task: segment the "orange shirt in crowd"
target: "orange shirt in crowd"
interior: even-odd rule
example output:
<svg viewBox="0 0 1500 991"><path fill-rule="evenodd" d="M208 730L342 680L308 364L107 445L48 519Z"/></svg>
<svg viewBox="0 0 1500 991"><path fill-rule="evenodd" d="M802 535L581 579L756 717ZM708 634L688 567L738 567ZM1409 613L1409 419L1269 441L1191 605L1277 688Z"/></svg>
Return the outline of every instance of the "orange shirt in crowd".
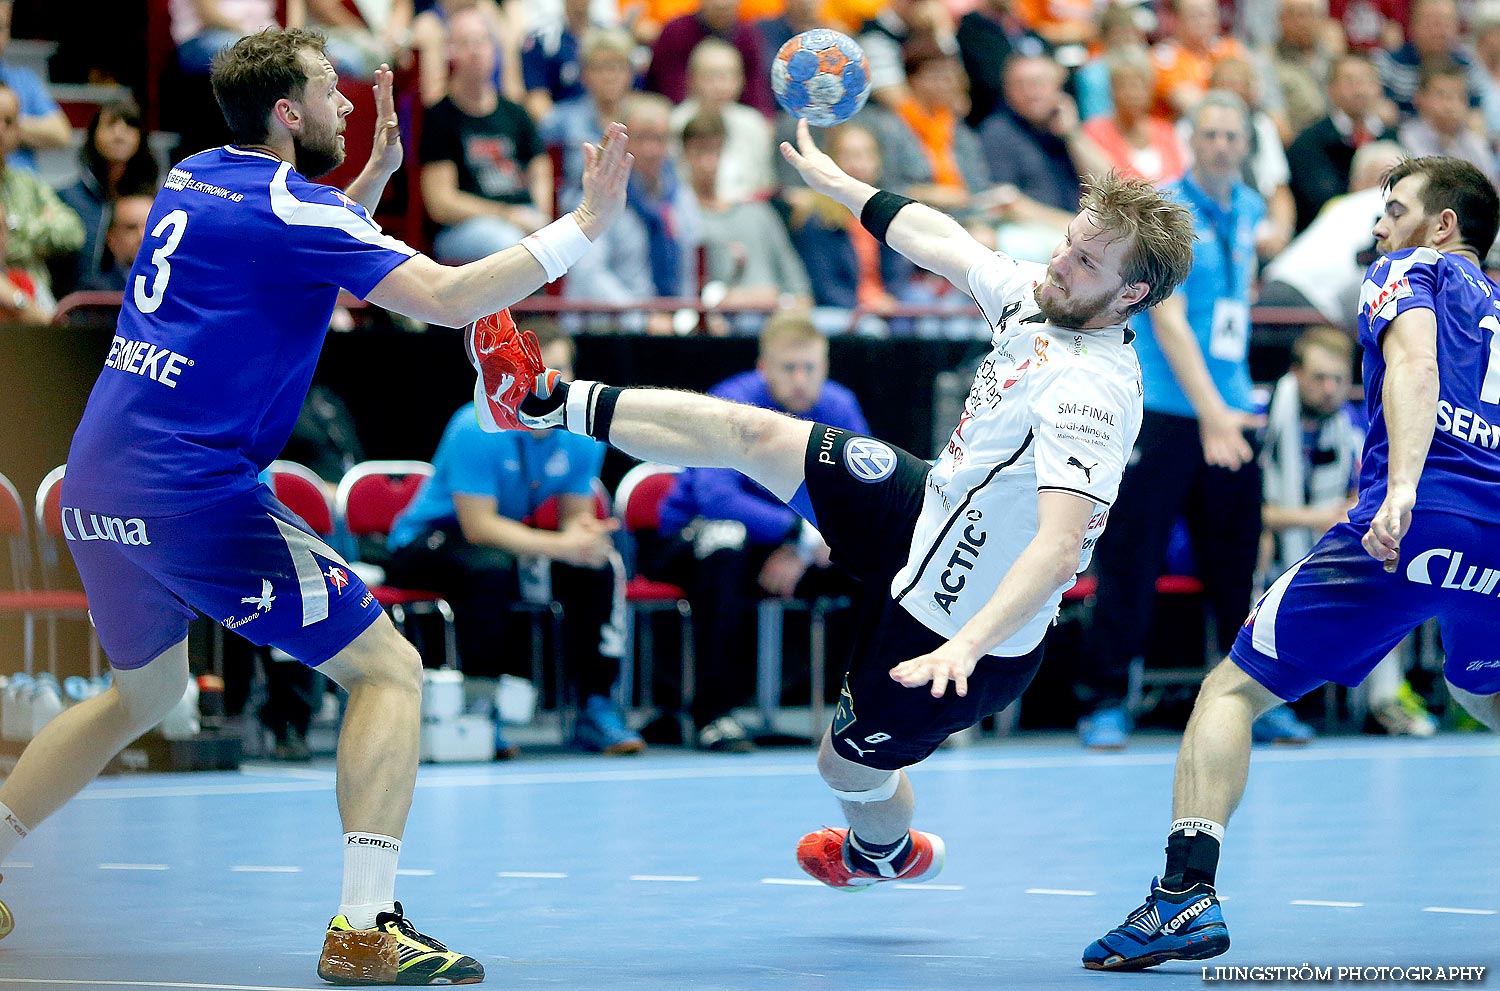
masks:
<svg viewBox="0 0 1500 991"><path fill-rule="evenodd" d="M1181 177L1188 167L1185 151L1174 127L1160 118L1153 117L1148 121L1149 141L1147 148L1139 149L1125 140L1114 117L1110 115L1103 115L1084 122L1082 130L1100 149L1122 175L1143 179L1155 185L1173 181Z"/></svg>
<svg viewBox="0 0 1500 991"><path fill-rule="evenodd" d="M957 116L950 108L926 109L915 99L909 96L897 108L899 115L917 137L932 167L934 183L939 186L962 189L966 186L954 155L953 138Z"/></svg>
<svg viewBox="0 0 1500 991"><path fill-rule="evenodd" d="M620 6L622 17L633 8L641 9L641 16L660 25L684 15L694 13L700 8L699 0L621 0ZM780 16L784 10L784 0L740 0L740 20L751 21Z"/></svg>
<svg viewBox="0 0 1500 991"><path fill-rule="evenodd" d="M1205 92L1213 68L1220 61L1227 58L1249 59L1249 53L1238 40L1224 35L1206 54L1190 50L1171 40L1163 41L1152 48L1151 56L1156 72L1156 113L1168 119L1177 119L1177 110L1170 102L1169 95L1181 87L1190 86L1198 92Z"/></svg>
<svg viewBox="0 0 1500 991"><path fill-rule="evenodd" d="M859 306L877 308L891 300L884 286L881 271L879 241L852 215L845 225L859 266L859 277L856 289L856 300Z"/></svg>
<svg viewBox="0 0 1500 991"><path fill-rule="evenodd" d="M1071 36L1086 37L1092 34L1097 17L1094 3L1090 0L1015 0L1013 10L1018 19L1042 37L1047 38L1064 31Z"/></svg>

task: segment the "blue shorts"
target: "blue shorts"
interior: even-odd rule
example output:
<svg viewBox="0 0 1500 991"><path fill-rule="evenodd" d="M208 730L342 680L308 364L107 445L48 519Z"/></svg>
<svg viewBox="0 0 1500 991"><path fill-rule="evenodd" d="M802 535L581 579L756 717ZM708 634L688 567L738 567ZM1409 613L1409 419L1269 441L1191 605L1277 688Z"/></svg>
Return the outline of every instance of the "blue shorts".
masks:
<svg viewBox="0 0 1500 991"><path fill-rule="evenodd" d="M167 517L121 518L104 506L73 505L64 478L62 494L62 528L88 597L90 613L112 667L123 670L137 669L186 636L188 623L199 611L256 644L276 646L312 667L339 653L375 621L382 611L365 585L341 557L273 496L265 485L186 514Z"/></svg>
<svg viewBox="0 0 1500 991"><path fill-rule="evenodd" d="M1389 573L1360 546L1366 528L1342 522L1327 533L1308 556L1277 579L1255 607L1239 633L1230 655L1236 664L1279 697L1291 702L1329 680L1352 688L1415 628L1430 619L1439 620L1445 656L1444 674L1453 685L1479 696L1500 691L1500 526L1449 514L1414 512L1395 573Z"/></svg>

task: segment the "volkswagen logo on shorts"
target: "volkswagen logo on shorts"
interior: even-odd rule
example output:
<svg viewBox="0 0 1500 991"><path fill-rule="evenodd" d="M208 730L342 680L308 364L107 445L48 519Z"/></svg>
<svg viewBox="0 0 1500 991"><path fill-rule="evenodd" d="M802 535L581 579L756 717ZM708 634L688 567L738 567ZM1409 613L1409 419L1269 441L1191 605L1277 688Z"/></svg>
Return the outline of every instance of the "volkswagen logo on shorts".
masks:
<svg viewBox="0 0 1500 991"><path fill-rule="evenodd" d="M888 444L868 438L856 438L849 441L844 448L844 458L847 466L852 474L861 481L868 483L878 482L888 477L895 470L897 459L894 451Z"/></svg>

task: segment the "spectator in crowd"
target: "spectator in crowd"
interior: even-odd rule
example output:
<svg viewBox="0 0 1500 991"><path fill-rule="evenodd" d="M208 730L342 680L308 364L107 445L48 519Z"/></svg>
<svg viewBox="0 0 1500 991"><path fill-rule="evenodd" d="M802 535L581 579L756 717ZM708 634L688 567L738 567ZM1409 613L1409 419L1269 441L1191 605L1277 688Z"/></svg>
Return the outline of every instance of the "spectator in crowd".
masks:
<svg viewBox="0 0 1500 991"><path fill-rule="evenodd" d="M1251 114L1250 153L1246 158L1243 177L1246 183L1259 192L1267 205L1267 214L1256 232L1257 252L1263 261L1274 257L1289 243L1295 231L1295 203L1289 187L1289 169L1278 123L1261 107L1260 84L1253 65L1248 59L1224 58L1216 64L1210 75L1212 88L1231 92L1244 101Z"/></svg>
<svg viewBox="0 0 1500 991"><path fill-rule="evenodd" d="M1125 747L1133 720L1124 703L1129 662L1143 651L1152 620L1155 586L1177 518L1186 515L1208 609L1213 610L1221 650L1226 652L1249 608L1260 535L1261 477L1251 430L1255 424L1248 361L1250 303L1256 268L1254 229L1266 212L1263 199L1240 179L1249 150L1250 116L1242 100L1230 92L1210 91L1191 115L1193 166L1170 191L1191 209L1197 234L1192 271L1177 293L1132 320L1145 397L1145 416L1111 516L1113 524L1097 546L1098 591L1076 689L1087 713L1079 724L1081 741L1092 750ZM1289 710L1281 709L1274 735L1301 736Z"/></svg>
<svg viewBox="0 0 1500 991"><path fill-rule="evenodd" d="M1290 175L1289 185L1295 202L1298 232L1305 229L1329 200L1348 191L1348 177L1357 149L1385 134L1386 126L1379 112L1383 98L1376 69L1366 55L1350 52L1334 61L1328 85L1329 112L1326 116L1299 134L1286 151Z"/></svg>
<svg viewBox="0 0 1500 991"><path fill-rule="evenodd" d="M8 261L0 262L0 322L11 324L26 324L39 325L49 322L52 310L45 300L39 299L37 283L29 271L11 265ZM4 202L0 198L0 259L6 258L8 251L8 219Z"/></svg>
<svg viewBox="0 0 1500 991"><path fill-rule="evenodd" d="M625 120L635 161L628 185L626 207L617 221L570 270L563 291L568 298L623 304L659 297L697 296L698 289L697 248L701 240L702 224L696 200L689 185L682 181L670 148L670 101L657 93L633 93L625 103ZM670 313L654 313L646 320L646 331L658 334L671 332Z"/></svg>
<svg viewBox="0 0 1500 991"><path fill-rule="evenodd" d="M1350 50L1370 54L1379 49L1396 49L1402 45L1410 10L1410 0L1329 0L1329 15L1342 27L1345 40Z"/></svg>
<svg viewBox="0 0 1500 991"><path fill-rule="evenodd" d="M143 139L140 110L131 98L102 105L90 121L80 153L79 179L71 186L60 191L59 197L80 216L86 233L85 245L79 253L76 272L71 282L80 285L112 265L105 243L110 221L110 207L120 196L145 194L149 202L158 185L158 167ZM130 268L128 261L120 275Z"/></svg>
<svg viewBox="0 0 1500 991"><path fill-rule="evenodd" d="M761 49L761 36L753 25L739 16L740 0L703 0L698 10L666 22L652 49L651 64L646 76L645 89L664 95L673 104L680 103L688 97L688 65L690 54L707 37L718 37L739 51L743 66L759 66L767 64ZM759 111L769 119L774 115L776 107L771 91L768 73L758 72L747 78L739 101Z"/></svg>
<svg viewBox="0 0 1500 991"><path fill-rule="evenodd" d="M414 10L412 0L361 0L357 4L336 0L286 0L286 19L289 27L309 27L321 31L327 37L326 50L329 59L339 73L368 80L382 64L397 65L408 59Z"/></svg>
<svg viewBox="0 0 1500 991"><path fill-rule="evenodd" d="M1248 58L1248 52L1238 40L1222 33L1219 7L1216 0L1168 0L1170 34L1152 50L1156 69L1156 113L1174 121L1196 105L1207 89L1212 68L1221 60L1230 57Z"/></svg>
<svg viewBox="0 0 1500 991"><path fill-rule="evenodd" d="M170 0L168 9L170 17L170 32L177 49L179 65L185 74L197 76L207 76L213 56L243 36L278 26L276 0ZM4 3L9 14L10 3Z"/></svg>
<svg viewBox="0 0 1500 991"><path fill-rule="evenodd" d="M436 0L435 4L415 16L412 23L411 46L418 58L420 98L425 106L432 106L447 94L450 53L449 27L454 15L473 8L481 14L494 46L494 84L504 98L514 103L524 103L526 90L520 56L522 38L519 23L521 4L512 3L503 8L494 0Z"/></svg>
<svg viewBox="0 0 1500 991"><path fill-rule="evenodd" d="M1462 159L1474 165L1493 183L1497 178L1495 154L1489 141L1470 128L1469 71L1453 63L1443 64L1427 64L1422 67L1418 87L1413 97L1416 115L1401 123L1397 133L1398 142L1414 157L1441 155Z"/></svg>
<svg viewBox="0 0 1500 991"><path fill-rule="evenodd" d="M1369 264L1374 260L1373 236L1369 233L1383 211L1384 195L1380 182L1385 173L1406 156L1402 148L1391 140L1367 142L1355 153L1349 180L1350 193L1332 198L1302 232L1263 271L1259 303L1267 306L1314 307L1324 320L1355 335L1360 287Z"/></svg>
<svg viewBox="0 0 1500 991"><path fill-rule="evenodd" d="M650 549L643 568L648 574L683 585L693 603L697 660L694 718L700 748L737 752L754 748L749 736L729 713L750 698L754 660L756 601L766 596L848 594L851 578L830 568L828 548L816 531L773 495L734 469L689 468L680 474L661 508L659 545ZM785 310L769 318L762 329L756 369L732 377L709 390L711 395L862 433L869 427L851 390L828 379L828 343L804 313Z"/></svg>
<svg viewBox="0 0 1500 991"><path fill-rule="evenodd" d="M927 160L930 182L907 188L905 194L962 219L974 211L973 196L989 188L989 171L977 134L963 121L967 111L967 87L960 60L930 39L918 38L907 46L904 63L908 95L896 106L896 113Z"/></svg>
<svg viewBox="0 0 1500 991"><path fill-rule="evenodd" d="M957 51L957 43L950 13L939 0L894 0L880 7L873 17L862 25L856 38L867 56L870 68L871 99L894 111L908 94L903 53L905 46L915 39L924 37L948 51Z"/></svg>
<svg viewBox="0 0 1500 991"><path fill-rule="evenodd" d="M1077 211L1082 176L1102 174L1109 169L1108 158L1083 134L1073 100L1064 92L1065 70L1048 57L1016 55L1006 65L1004 75L1004 102L980 128L980 138L993 183L1012 185L1029 198L1068 215L1059 225L1062 229Z"/></svg>
<svg viewBox="0 0 1500 991"><path fill-rule="evenodd" d="M1111 69L1116 52L1146 52L1150 25L1155 22L1147 7L1125 3L1110 3L1100 15L1099 36L1099 50L1074 73L1073 83L1080 117L1084 122L1113 113L1113 81ZM1154 101L1155 72L1152 66L1147 75L1151 95Z"/></svg>
<svg viewBox="0 0 1500 991"><path fill-rule="evenodd" d="M782 12L778 15L757 21L755 25L761 36L762 63L755 71L769 73L771 61L783 45L793 37L806 31L826 26L821 14L821 0L786 0Z"/></svg>
<svg viewBox="0 0 1500 991"><path fill-rule="evenodd" d="M48 268L49 263L63 265L84 246L85 232L81 220L36 173L8 165L8 156L20 143L19 103L15 92L0 84L0 163L0 201L4 206L8 236L3 262L12 283L22 274L33 283L31 287L22 286L33 302L26 304L14 293L12 302L18 305L34 306L49 317L56 304Z"/></svg>
<svg viewBox="0 0 1500 991"><path fill-rule="evenodd" d="M84 290L123 291L127 288L127 279L144 237L150 209L154 199L152 192L121 195L113 200L106 212L108 219L104 241L104 249L107 256L99 267L85 274L76 288Z"/></svg>
<svg viewBox="0 0 1500 991"><path fill-rule="evenodd" d="M1187 168L1186 148L1177 131L1168 122L1152 114L1154 69L1145 48L1121 48L1110 52L1107 58L1112 108L1111 112L1085 121L1082 126L1085 134L1108 159L1111 167L1124 175L1136 176L1156 184L1177 181Z"/></svg>
<svg viewBox="0 0 1500 991"><path fill-rule="evenodd" d="M445 263L463 264L516 244L526 235L549 223L553 209L553 165L529 116L521 106L504 98L494 86L494 47L482 13L472 7L450 16L452 68L448 95L427 111L422 131L420 153L422 194L430 218L441 227L433 242L434 256Z"/></svg>
<svg viewBox="0 0 1500 991"><path fill-rule="evenodd" d="M556 103L581 97L585 92L582 76L581 46L584 39L593 28L605 26L592 20L590 0L562 0L563 15L529 34L521 51L523 76L526 90L525 106L534 121L544 121Z"/></svg>
<svg viewBox="0 0 1500 991"><path fill-rule="evenodd" d="M1269 58L1285 101L1289 140L1326 115L1329 106L1323 91L1328 84L1333 59L1343 51L1341 28L1328 17L1327 0L1280 0L1277 16L1279 36Z"/></svg>
<svg viewBox="0 0 1500 991"><path fill-rule="evenodd" d="M586 36L580 50L582 95L554 104L550 113L540 124L540 133L548 147L561 147L563 174L561 188L564 199L577 196L581 188L584 164L582 146L584 142L597 142L609 122L623 119L625 99L634 86L634 71L631 61L634 43L629 34L622 29L596 29Z"/></svg>
<svg viewBox="0 0 1500 991"><path fill-rule="evenodd" d="M703 111L688 121L682 131L683 161L701 213L705 258L705 303L731 306L810 307L812 300L808 276L779 215L764 200L723 200L717 191L727 131L722 117L715 111Z"/></svg>
<svg viewBox="0 0 1500 991"><path fill-rule="evenodd" d="M1072 46L1087 46L1095 39L1098 5L1089 0L1016 0L1018 14L1026 25L1055 47Z"/></svg>
<svg viewBox="0 0 1500 991"><path fill-rule="evenodd" d="M977 129L1003 102L1002 72L1012 55L1047 56L1051 55L1051 46L1021 21L1014 11L1014 0L981 0L974 8L962 16L957 27L956 40L970 86L970 110L966 123Z"/></svg>
<svg viewBox="0 0 1500 991"><path fill-rule="evenodd" d="M1412 0L1409 41L1393 51L1378 48L1372 55L1386 96L1394 102L1403 121L1417 114L1415 99L1424 67L1457 63L1467 74L1473 71L1472 60L1462 44L1459 9L1456 0ZM1478 94L1470 86L1466 91L1467 106L1478 107Z"/></svg>
<svg viewBox="0 0 1500 991"><path fill-rule="evenodd" d="M1472 29L1474 40L1475 62L1473 80L1479 95L1484 131L1493 145L1500 136L1500 4L1486 1L1476 13Z"/></svg>
<svg viewBox="0 0 1500 991"><path fill-rule="evenodd" d="M6 165L36 171L35 151L67 147L72 137L72 129L65 115L49 93L46 83L33 70L6 62L5 53L10 44L13 7L13 0L0 0L0 81L14 92L20 104L20 126L19 145L7 156Z"/></svg>
<svg viewBox="0 0 1500 991"><path fill-rule="evenodd" d="M508 606L522 599L519 565L536 557L550 562L551 595L565 609L564 646L582 703L572 743L581 749L611 755L633 754L645 749L640 737L628 729L610 697L624 650L623 565L611 539L617 521L597 519L594 489L605 448L589 438L560 431L485 433L468 403L452 416L432 460L436 471L393 525L388 544L392 554L388 569L393 582L441 592L453 606L460 654L466 676L497 677L501 672L531 675L515 668L521 658L506 648L523 640L510 631L521 620ZM529 321L541 344L543 360L571 379L573 344L553 322ZM558 530L539 529L527 521L554 495L558 500ZM496 752L501 759L516 755L497 725Z"/></svg>
<svg viewBox="0 0 1500 991"><path fill-rule="evenodd" d="M745 86L745 72L740 53L731 45L715 37L708 37L694 48L688 62L690 96L675 107L670 118L673 131L679 142L686 122L703 113L719 114L727 134L719 168L715 197L730 203L769 195L774 184L772 127L766 116L738 101Z"/></svg>
<svg viewBox="0 0 1500 991"><path fill-rule="evenodd" d="M816 305L851 309L857 307L879 312L894 308L912 279L913 269L897 252L876 240L845 207L825 196L806 190L808 195L794 200L789 224L794 245L806 266ZM879 187L882 177L882 163L879 147L872 133L852 121L829 130L823 144L826 152L842 170L860 180Z"/></svg>

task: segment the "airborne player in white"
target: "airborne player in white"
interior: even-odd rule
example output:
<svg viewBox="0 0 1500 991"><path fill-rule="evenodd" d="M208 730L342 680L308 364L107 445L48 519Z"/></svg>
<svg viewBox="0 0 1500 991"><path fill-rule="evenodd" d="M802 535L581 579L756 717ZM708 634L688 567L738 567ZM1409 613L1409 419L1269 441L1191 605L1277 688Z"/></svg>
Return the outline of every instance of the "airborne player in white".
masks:
<svg viewBox="0 0 1500 991"><path fill-rule="evenodd" d="M993 327L993 348L978 370L962 419L936 466L880 441L765 410L680 391L616 388L582 380L563 386L550 371L501 361L481 361L481 397L506 374L535 375L538 389L519 405L480 410L482 422L562 427L597 438L637 457L681 465L738 468L793 507L828 540L835 561L864 581L861 632L830 731L822 741L818 769L842 804L851 829L823 829L803 837L797 854L804 871L835 888L863 887L886 879L931 879L943 865L942 840L911 829L914 796L903 769L924 759L950 734L1002 709L1021 694L1040 664L1042 639L1065 589L1086 566L1114 497L1141 419L1140 378L1125 320L1171 294L1190 269L1193 233L1189 214L1147 184L1109 176L1090 190L1048 267L990 252L947 215L853 179L816 148L803 121L796 149L783 143L782 152L813 188L850 208L875 237L972 295ZM908 690L931 683L930 693Z"/></svg>

